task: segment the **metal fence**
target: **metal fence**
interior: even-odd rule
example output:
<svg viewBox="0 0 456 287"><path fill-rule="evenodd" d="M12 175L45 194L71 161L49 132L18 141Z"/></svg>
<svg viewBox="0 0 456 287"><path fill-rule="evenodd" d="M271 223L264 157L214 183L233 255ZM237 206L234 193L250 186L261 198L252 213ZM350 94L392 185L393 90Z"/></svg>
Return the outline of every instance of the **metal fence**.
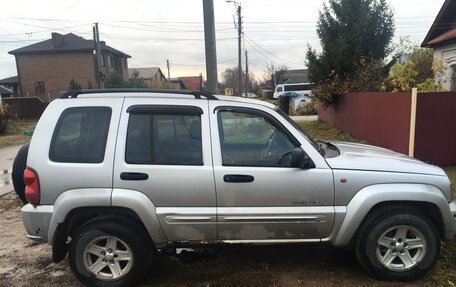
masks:
<svg viewBox="0 0 456 287"><path fill-rule="evenodd" d="M318 118L333 127L341 130L361 140L365 140L374 145L385 147L404 154L409 154L410 148L410 133L412 108L412 93L349 93L339 97L337 103L325 109L320 103L318 107ZM443 165L456 164L456 92L442 92L438 93L418 93L416 109L416 123L414 131L414 151L413 156L421 160L435 164Z"/></svg>

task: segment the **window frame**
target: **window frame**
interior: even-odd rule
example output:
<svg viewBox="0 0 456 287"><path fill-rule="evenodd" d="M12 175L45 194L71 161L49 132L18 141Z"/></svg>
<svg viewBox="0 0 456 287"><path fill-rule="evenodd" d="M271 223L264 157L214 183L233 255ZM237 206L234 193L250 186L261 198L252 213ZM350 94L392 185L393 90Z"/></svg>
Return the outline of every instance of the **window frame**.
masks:
<svg viewBox="0 0 456 287"><path fill-rule="evenodd" d="M130 165L155 166L204 166L203 143L202 136L200 140L201 142L201 161L198 163L162 163L158 162L141 163L129 162L127 158L128 144L128 133L130 125L131 116L132 114L143 115L156 115L179 116L198 116L200 120L200 128L202 133L203 110L199 106L183 105L178 106L174 105L133 105L128 107L126 111L130 114L128 118L127 129L126 128L127 134L125 138L125 144L124 159L125 163Z"/></svg>
<svg viewBox="0 0 456 287"><path fill-rule="evenodd" d="M83 106L81 107L76 107L66 108L60 115L58 119L52 136L51 141L49 148L48 157L50 161L60 163L65 163L98 164L104 162L106 151L107 142L112 116L112 108L108 106ZM83 161L75 157L70 157L60 158L54 154L54 147L56 142L57 132L58 130L59 132L63 123L63 119L68 115L77 110L80 113L94 111L106 111L108 116L107 121L107 125L103 131L104 135L104 140L102 146L102 154L93 161L87 162L86 156Z"/></svg>
<svg viewBox="0 0 456 287"><path fill-rule="evenodd" d="M35 92L40 95L45 93L46 89L45 86L45 82L43 81L38 81L36 82L35 83Z"/></svg>
<svg viewBox="0 0 456 287"><path fill-rule="evenodd" d="M114 68L114 59L113 55L108 54L107 57L108 63L108 67L110 68Z"/></svg>
<svg viewBox="0 0 456 287"><path fill-rule="evenodd" d="M268 123L278 130L296 147L300 147L302 145L297 138L276 118L270 114L264 111L252 108L232 106L219 106L214 109L214 113L217 113L217 121L219 137L220 152L221 164L222 166L239 167L253 167L276 168L291 168L286 166L255 165L249 164L244 165L236 164L227 164L223 162L223 150L222 143L224 140L224 135L222 119L221 112L225 112L244 113L261 117L265 118Z"/></svg>

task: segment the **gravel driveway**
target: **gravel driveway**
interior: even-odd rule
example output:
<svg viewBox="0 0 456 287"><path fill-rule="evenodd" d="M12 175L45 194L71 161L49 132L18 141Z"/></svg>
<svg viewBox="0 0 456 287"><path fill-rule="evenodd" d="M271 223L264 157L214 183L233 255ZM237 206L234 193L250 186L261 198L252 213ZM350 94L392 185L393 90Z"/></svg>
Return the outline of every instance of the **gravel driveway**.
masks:
<svg viewBox="0 0 456 287"><path fill-rule="evenodd" d="M366 275L351 252L328 247L296 246L264 247L252 246L226 246L209 251L194 253L185 253L179 256L158 256L145 281L141 286L304 286L424 286L427 281L422 281L405 284L375 281ZM21 220L19 202L13 193L0 199L0 286L82 286L73 275L66 259L58 264L53 263L51 257L51 247L47 244L39 244L27 239Z"/></svg>

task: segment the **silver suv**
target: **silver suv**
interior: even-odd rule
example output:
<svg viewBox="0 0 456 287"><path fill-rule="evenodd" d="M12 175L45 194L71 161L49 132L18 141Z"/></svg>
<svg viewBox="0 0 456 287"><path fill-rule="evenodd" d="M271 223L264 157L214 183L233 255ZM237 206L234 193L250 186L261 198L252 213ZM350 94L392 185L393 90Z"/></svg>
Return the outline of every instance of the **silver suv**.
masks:
<svg viewBox="0 0 456 287"><path fill-rule="evenodd" d="M441 240L453 240L456 233L456 203L453 199L449 180L442 169L386 149L367 145L338 142L314 141L296 124L273 105L261 101L186 91L128 90L89 90L68 92L50 104L40 119L33 134L24 169L25 197L29 203L22 208L23 221L30 239L51 243L55 262L61 261L68 253L71 267L80 282L92 286L126 286L135 284L147 272L148 264L158 250L205 245L209 243L287 244L298 243L324 243L339 247L353 248L361 264L371 276L384 280L410 281L423 276L438 258Z"/></svg>

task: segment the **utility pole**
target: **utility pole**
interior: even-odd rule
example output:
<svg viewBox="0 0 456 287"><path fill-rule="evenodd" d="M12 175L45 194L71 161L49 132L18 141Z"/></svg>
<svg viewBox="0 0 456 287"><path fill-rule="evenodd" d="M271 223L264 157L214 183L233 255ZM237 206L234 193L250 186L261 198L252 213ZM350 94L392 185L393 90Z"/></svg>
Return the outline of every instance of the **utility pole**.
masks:
<svg viewBox="0 0 456 287"><path fill-rule="evenodd" d="M241 55L241 51L242 31L242 23L241 8L241 4L234 0L226 0L227 3L234 3L237 13L237 24L235 21L235 25L238 30L238 82L238 96L242 96L242 70Z"/></svg>
<svg viewBox="0 0 456 287"><path fill-rule="evenodd" d="M245 77L245 95L247 98L247 94L249 90L249 83L248 60L248 54L246 49L245 51L245 59L246 69L245 67L246 72Z"/></svg>
<svg viewBox="0 0 456 287"><path fill-rule="evenodd" d="M95 23L93 27L93 36L97 63L96 64L96 77L99 89L100 88L104 88L104 75L102 71L102 59L99 35L98 23Z"/></svg>
<svg viewBox="0 0 456 287"><path fill-rule="evenodd" d="M168 85L169 89L171 89L170 74L170 68L169 59L166 60L168 75Z"/></svg>
<svg viewBox="0 0 456 287"><path fill-rule="evenodd" d="M242 96L242 86L241 82L242 82L241 78L242 74L241 52L242 23L241 10L241 6L239 3L237 7L238 21L238 96Z"/></svg>
<svg viewBox="0 0 456 287"><path fill-rule="evenodd" d="M214 10L213 0L203 0L204 27L205 47L206 68L207 86L207 91L214 93L217 93L218 88L217 69L216 43L215 31Z"/></svg>

